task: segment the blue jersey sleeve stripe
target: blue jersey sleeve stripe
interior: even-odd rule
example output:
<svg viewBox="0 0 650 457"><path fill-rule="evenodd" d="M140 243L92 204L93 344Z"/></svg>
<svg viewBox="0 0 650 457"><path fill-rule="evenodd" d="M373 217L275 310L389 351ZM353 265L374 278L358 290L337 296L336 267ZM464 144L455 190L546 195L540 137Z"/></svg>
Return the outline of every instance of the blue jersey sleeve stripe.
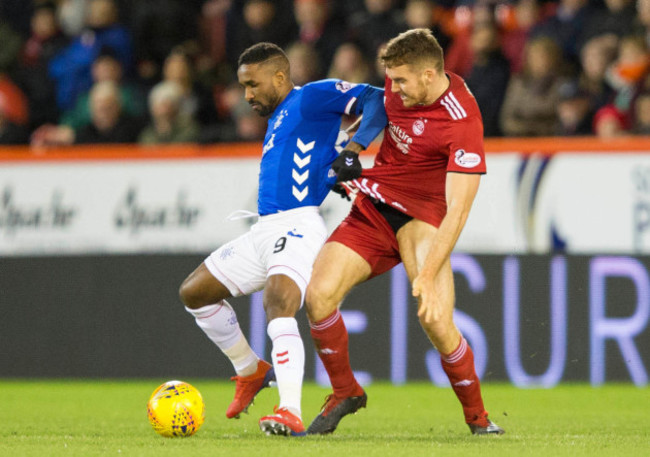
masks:
<svg viewBox="0 0 650 457"><path fill-rule="evenodd" d="M356 106L357 99L356 97L352 97L346 106L344 112L347 115L351 114L351 113Z"/></svg>

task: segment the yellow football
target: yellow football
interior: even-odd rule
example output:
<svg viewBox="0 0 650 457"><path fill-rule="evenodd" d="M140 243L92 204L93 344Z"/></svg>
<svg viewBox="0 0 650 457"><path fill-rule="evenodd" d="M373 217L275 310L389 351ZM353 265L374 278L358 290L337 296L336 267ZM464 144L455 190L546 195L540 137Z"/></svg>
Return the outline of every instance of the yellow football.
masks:
<svg viewBox="0 0 650 457"><path fill-rule="evenodd" d="M200 392L193 386L183 381L173 380L160 385L152 394L147 405L148 418L152 426L157 433L166 437L184 437L193 435L203 424L205 416L205 406Z"/></svg>

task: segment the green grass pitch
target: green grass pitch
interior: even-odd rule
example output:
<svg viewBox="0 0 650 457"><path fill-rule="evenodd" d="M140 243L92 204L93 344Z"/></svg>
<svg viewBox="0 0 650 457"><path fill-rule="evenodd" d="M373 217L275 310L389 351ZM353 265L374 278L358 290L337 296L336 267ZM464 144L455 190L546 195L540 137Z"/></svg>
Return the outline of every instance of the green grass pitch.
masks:
<svg viewBox="0 0 650 457"><path fill-rule="evenodd" d="M0 456L39 457L76 456L244 456L265 457L320 456L343 457L384 456L650 456L650 389L624 385L608 385L598 388L581 385L564 385L551 389L519 389L503 384L484 384L483 389L484 399L494 421L506 429L505 436L472 437L462 419L461 408L452 391L423 383L413 383L399 387L384 383L376 383L368 387L368 408L343 420L334 435L301 438L267 437L260 432L257 425L258 418L270 412L277 401L277 389L266 389L260 393L249 414L238 420L226 420L225 411L234 391L234 383L185 378L202 392L206 406L206 421L196 435L188 438L162 438L155 434L146 417L146 403L151 393L164 379L145 381L56 381L0 380ZM307 424L317 413L328 389L307 383L303 393L303 416Z"/></svg>

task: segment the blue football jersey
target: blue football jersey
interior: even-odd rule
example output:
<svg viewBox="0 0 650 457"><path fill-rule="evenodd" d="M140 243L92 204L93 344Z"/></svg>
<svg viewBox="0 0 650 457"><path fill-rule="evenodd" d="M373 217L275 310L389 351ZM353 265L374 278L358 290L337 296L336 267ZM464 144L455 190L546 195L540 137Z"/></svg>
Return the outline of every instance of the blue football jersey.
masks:
<svg viewBox="0 0 650 457"><path fill-rule="evenodd" d="M334 147L340 127L342 114L357 114L363 110L359 96L368 90L380 92L383 99L383 91L366 84L353 84L338 80L331 79L313 82L301 87L295 87L277 107L268 120L268 126L264 140L259 178L258 212L261 216L304 206L320 206L336 179L330 167L337 155ZM379 134L380 127L375 134Z"/></svg>

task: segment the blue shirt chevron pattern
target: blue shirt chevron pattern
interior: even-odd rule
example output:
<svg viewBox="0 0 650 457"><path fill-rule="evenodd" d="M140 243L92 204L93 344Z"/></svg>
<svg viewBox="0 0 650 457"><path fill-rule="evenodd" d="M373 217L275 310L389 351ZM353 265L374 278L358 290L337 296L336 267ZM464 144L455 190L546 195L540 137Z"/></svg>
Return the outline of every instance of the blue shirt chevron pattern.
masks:
<svg viewBox="0 0 650 457"><path fill-rule="evenodd" d="M368 137L370 142L385 126L385 113L383 109L383 90L364 84L353 84L332 79L318 81L294 88L276 108L269 118L263 147L259 178L258 211L261 216L305 206L320 206L336 179L329 167L337 155L334 147L339 132L342 114L358 114L364 111L364 105L372 107L374 122L363 120L361 128L366 124L362 137Z"/></svg>

